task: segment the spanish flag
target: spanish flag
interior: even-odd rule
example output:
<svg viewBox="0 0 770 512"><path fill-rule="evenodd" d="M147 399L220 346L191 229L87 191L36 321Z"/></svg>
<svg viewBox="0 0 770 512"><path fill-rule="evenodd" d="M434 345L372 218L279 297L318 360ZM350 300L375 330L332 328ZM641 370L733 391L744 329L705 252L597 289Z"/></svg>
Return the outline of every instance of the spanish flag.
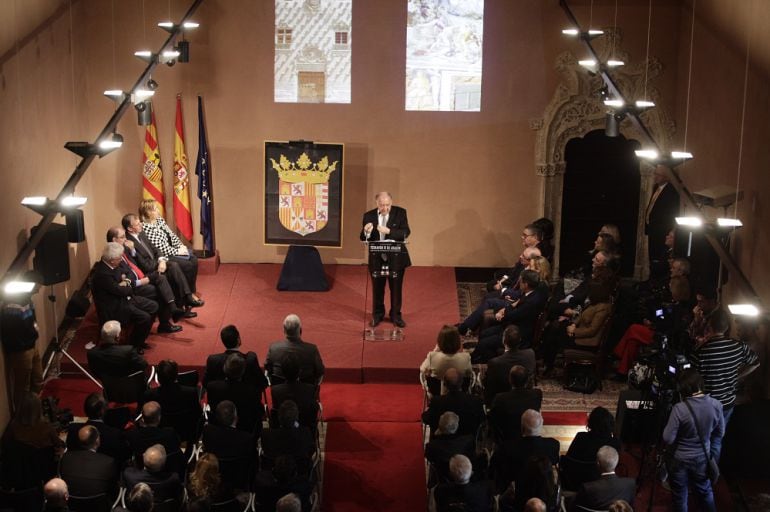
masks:
<svg viewBox="0 0 770 512"><path fill-rule="evenodd" d="M193 233L190 206L188 163L185 150L182 109L181 102L181 94L177 94L174 152L174 189L173 208L176 225L180 234L188 240L192 239Z"/></svg>
<svg viewBox="0 0 770 512"><path fill-rule="evenodd" d="M163 172L161 166L160 153L159 151L155 116L153 111L151 115L151 124L146 129L144 149L142 159L143 159L142 172L143 192L142 190L143 199L155 199L158 205L161 216L165 217L165 199L163 181ZM152 109L152 104L147 101L147 108Z"/></svg>

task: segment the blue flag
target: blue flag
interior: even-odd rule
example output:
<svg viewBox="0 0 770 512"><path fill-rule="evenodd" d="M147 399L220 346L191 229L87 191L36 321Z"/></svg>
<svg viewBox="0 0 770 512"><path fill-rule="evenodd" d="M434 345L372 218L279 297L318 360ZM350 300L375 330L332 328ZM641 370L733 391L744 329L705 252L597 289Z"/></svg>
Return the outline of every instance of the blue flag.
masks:
<svg viewBox="0 0 770 512"><path fill-rule="evenodd" d="M198 151L195 174L198 176L198 188L197 195L201 202L200 215L200 233L203 238L203 249L208 254L214 254L212 215L212 205L211 188L208 149L206 139L205 127L202 104L202 98L198 95L199 138Z"/></svg>

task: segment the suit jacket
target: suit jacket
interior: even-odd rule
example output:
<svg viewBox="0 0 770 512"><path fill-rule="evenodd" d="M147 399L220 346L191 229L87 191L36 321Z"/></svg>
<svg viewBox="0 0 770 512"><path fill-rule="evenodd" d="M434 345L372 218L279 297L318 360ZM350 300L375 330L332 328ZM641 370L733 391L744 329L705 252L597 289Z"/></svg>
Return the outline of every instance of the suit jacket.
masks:
<svg viewBox="0 0 770 512"><path fill-rule="evenodd" d="M431 433L437 429L440 417L444 412L451 411L458 415L459 419L459 425L457 434L466 434L475 436L477 432L479 425L484 421L485 417L483 406L483 402L480 398L473 396L461 391L455 392L451 391L444 395L435 396L431 401L427 410L423 412L422 421L431 427Z"/></svg>
<svg viewBox="0 0 770 512"><path fill-rule="evenodd" d="M469 512L485 512L493 510L492 501L493 495L493 491L492 487L488 481L473 481L466 484L444 483L440 484L435 488L434 495L437 512L448 512L454 510L463 510Z"/></svg>
<svg viewBox="0 0 770 512"><path fill-rule="evenodd" d="M391 230L386 239L398 241L405 241L410 234L410 230L408 222L407 213L405 209L397 206L392 206L388 216L387 227ZM371 222L375 226L369 239L371 241L375 241L379 239L379 232L375 229L379 223L378 211L376 208L366 212L363 217L362 223L362 227ZM393 270L400 270L412 265L406 245L404 245L403 251L401 256L398 260L399 266ZM360 235L360 240L366 240L366 234L362 228Z"/></svg>
<svg viewBox="0 0 770 512"><path fill-rule="evenodd" d="M204 429L202 440L205 451L215 454L219 458L237 458L245 455L252 454L256 457L256 439L251 433L231 427L223 426L210 423Z"/></svg>
<svg viewBox="0 0 770 512"><path fill-rule="evenodd" d="M202 410L199 399L197 387L182 386L177 383L173 383L154 388L148 389L145 395L145 403L149 401L155 401L160 404L162 413L160 426L173 428L181 440L191 442L200 433L198 429L199 421L202 417Z"/></svg>
<svg viewBox="0 0 770 512"><path fill-rule="evenodd" d="M507 325L514 324L518 326L523 344L527 346L531 344L533 340L535 324L539 315L543 311L548 300L548 290L539 286L527 295L521 297L516 307L506 306L502 324Z"/></svg>
<svg viewBox="0 0 770 512"><path fill-rule="evenodd" d="M491 406L493 400L496 394L504 392L510 391L511 387L509 380L509 373L511 368L516 365L520 365L527 369L528 375L532 377L535 371L535 354L533 349L520 349L519 350L507 351L501 355L493 358L488 361L486 370L483 381L484 387L484 397L486 405Z"/></svg>
<svg viewBox="0 0 770 512"><path fill-rule="evenodd" d="M147 367L147 362L142 356L138 354L133 346L113 344L101 344L87 352L87 359L89 368L96 377L101 379L105 376L119 377L123 376L127 376L137 371L144 371Z"/></svg>
<svg viewBox="0 0 770 512"><path fill-rule="evenodd" d="M127 489L132 489L137 483L147 483L152 489L155 503L161 502L167 499L180 499L181 497L183 488L178 474L174 472L163 471L156 473L152 473L144 469L139 469L132 467L127 467L123 473L123 478Z"/></svg>
<svg viewBox="0 0 770 512"><path fill-rule="evenodd" d="M264 415L264 409L261 400L261 390L255 387L252 383L245 381L218 380L209 383L207 390L208 403L213 411L222 400L230 400L235 404L238 418L238 428L253 433L256 429L261 430L261 421Z"/></svg>
<svg viewBox="0 0 770 512"><path fill-rule="evenodd" d="M440 478L440 481L448 481L449 477L449 461L455 454L463 454L473 461L475 457L475 438L471 435L441 434L433 435L425 447L425 458L433 464Z"/></svg>
<svg viewBox="0 0 770 512"><path fill-rule="evenodd" d="M591 430L586 432L578 432L569 447L566 455L578 461L595 461L597 452L601 447L606 445L611 446L620 452L621 448L621 443L619 439L615 437L605 437L597 435Z"/></svg>
<svg viewBox="0 0 770 512"><path fill-rule="evenodd" d="M679 194L669 182L661 192L652 207L649 217L649 223L645 223L645 233L652 238L663 240L668 231L675 227L675 217L679 214L680 206L680 201ZM656 189L652 189L654 194Z"/></svg>
<svg viewBox="0 0 770 512"><path fill-rule="evenodd" d="M126 274L125 270L119 267L111 268L104 262L100 260L93 266L91 279L93 296L100 321L116 320L124 325L128 324L131 316L130 303L134 289L130 286L120 286L122 279L121 274Z"/></svg>
<svg viewBox="0 0 770 512"><path fill-rule="evenodd" d="M317 422L317 415L319 408L316 398L316 389L314 385L296 381L273 385L271 389L272 409L277 411L285 400L292 400L297 404L299 411L299 421L301 425L309 427L314 430Z"/></svg>
<svg viewBox="0 0 770 512"><path fill-rule="evenodd" d="M603 475L597 480L590 482L584 483L579 490L574 502L575 508L579 505L588 508L593 509L606 510L615 500L624 500L633 506L634 499L636 492L636 484L635 480L631 478L619 477L613 473L610 475Z"/></svg>
<svg viewBox="0 0 770 512"><path fill-rule="evenodd" d="M145 272L150 272L157 271L158 264L158 260L162 255L147 237L143 230L139 235L126 232L126 235L134 244L136 255L134 259L139 267Z"/></svg>
<svg viewBox="0 0 770 512"><path fill-rule="evenodd" d="M506 392L497 394L492 403L491 409L489 411L489 423L496 428L500 434L502 439L515 439L521 437L521 416L527 409L541 410L543 391L537 388L531 389L523 388L525 389L513 389Z"/></svg>
<svg viewBox="0 0 770 512"><path fill-rule="evenodd" d="M68 427L68 432L66 442L68 451L82 450L78 440L78 430L84 426L89 425L96 427L100 435L100 445L97 452L113 458L120 465L129 458L131 454L125 433L121 430L105 423L101 421L89 419L86 423L71 423Z"/></svg>
<svg viewBox="0 0 770 512"><path fill-rule="evenodd" d="M271 468L274 460L280 455L293 456L296 462L299 474L307 475L312 467L312 457L316 450L316 444L312 432L306 427L301 426L294 428L271 428L263 431L261 443L262 451L262 469Z"/></svg>
<svg viewBox="0 0 770 512"><path fill-rule="evenodd" d="M265 368L270 376L275 375L279 377L283 377L281 369L281 361L287 354L292 353L297 357L300 368L300 380L303 382L316 385L324 374L325 368L316 345L299 339L300 340L284 340L275 342L270 345L265 361Z"/></svg>
<svg viewBox="0 0 770 512"><path fill-rule="evenodd" d="M612 311L612 307L610 303L600 303L596 304L592 304L581 313L576 323L576 328L574 334L574 341L576 345L588 347L598 347L601 341L602 327L604 327Z"/></svg>
<svg viewBox="0 0 770 512"><path fill-rule="evenodd" d="M173 453L180 451L180 442L178 436L172 429L164 427L146 426L140 426L135 429L127 432L127 437L135 458L140 461L145 450L155 444L162 444L166 451L167 456Z"/></svg>
<svg viewBox="0 0 770 512"><path fill-rule="evenodd" d="M67 482L70 494L81 497L86 497L104 493L111 497L115 496L117 488L118 467L114 459L106 455L88 450L76 450L65 453L60 462L59 471L60 477Z"/></svg>
<svg viewBox="0 0 770 512"><path fill-rule="evenodd" d="M267 388L268 384L267 380L259 364L258 357L254 352L250 351L246 353L241 352L237 349L228 349L221 353L208 355L203 377L203 386L207 387L209 382L217 380L225 380L224 365L227 357L233 353L239 353L246 359L246 370L244 375L244 379L250 381L261 390Z"/></svg>
<svg viewBox="0 0 770 512"><path fill-rule="evenodd" d="M548 457L553 465L557 465L559 461L560 444L558 440L539 436L527 436L512 440L504 441L501 447L494 452L490 465L494 470L496 484L498 492L502 492L507 488L511 481L518 481L523 476L527 466L526 463L530 456L541 455Z"/></svg>

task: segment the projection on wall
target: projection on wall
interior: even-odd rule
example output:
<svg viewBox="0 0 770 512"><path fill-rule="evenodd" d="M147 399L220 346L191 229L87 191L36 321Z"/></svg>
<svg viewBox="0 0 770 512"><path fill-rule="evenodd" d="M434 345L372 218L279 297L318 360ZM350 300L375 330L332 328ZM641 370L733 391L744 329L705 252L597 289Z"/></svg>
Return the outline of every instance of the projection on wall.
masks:
<svg viewBox="0 0 770 512"><path fill-rule="evenodd" d="M481 103L483 23L484 0L408 0L406 58L406 110L446 111L480 111Z"/></svg>
<svg viewBox="0 0 770 512"><path fill-rule="evenodd" d="M350 103L351 93L351 24L352 0L275 0L275 56L274 79L274 101L288 103Z"/></svg>

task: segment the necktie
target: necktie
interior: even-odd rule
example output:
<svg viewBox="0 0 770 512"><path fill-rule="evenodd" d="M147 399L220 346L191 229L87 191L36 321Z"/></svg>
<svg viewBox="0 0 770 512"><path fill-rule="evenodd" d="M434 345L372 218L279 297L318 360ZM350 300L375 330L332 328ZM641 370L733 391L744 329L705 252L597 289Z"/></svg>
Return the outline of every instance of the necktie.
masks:
<svg viewBox="0 0 770 512"><path fill-rule="evenodd" d="M132 238L146 251L151 253L145 244L144 244L139 236L134 235Z"/></svg>
<svg viewBox="0 0 770 512"><path fill-rule="evenodd" d="M122 257L123 259L139 279L143 279L146 275L132 262L128 258L125 253L124 253Z"/></svg>
<svg viewBox="0 0 770 512"><path fill-rule="evenodd" d="M652 195L646 211L645 220L646 224L650 224L650 216L653 209L654 205L657 200L663 189L663 186L658 186Z"/></svg>
<svg viewBox="0 0 770 512"><path fill-rule="evenodd" d="M386 217L384 214L380 214L379 217L379 226L381 226L385 227L386 225ZM386 237L386 235L380 231L379 236L380 240L384 240Z"/></svg>

